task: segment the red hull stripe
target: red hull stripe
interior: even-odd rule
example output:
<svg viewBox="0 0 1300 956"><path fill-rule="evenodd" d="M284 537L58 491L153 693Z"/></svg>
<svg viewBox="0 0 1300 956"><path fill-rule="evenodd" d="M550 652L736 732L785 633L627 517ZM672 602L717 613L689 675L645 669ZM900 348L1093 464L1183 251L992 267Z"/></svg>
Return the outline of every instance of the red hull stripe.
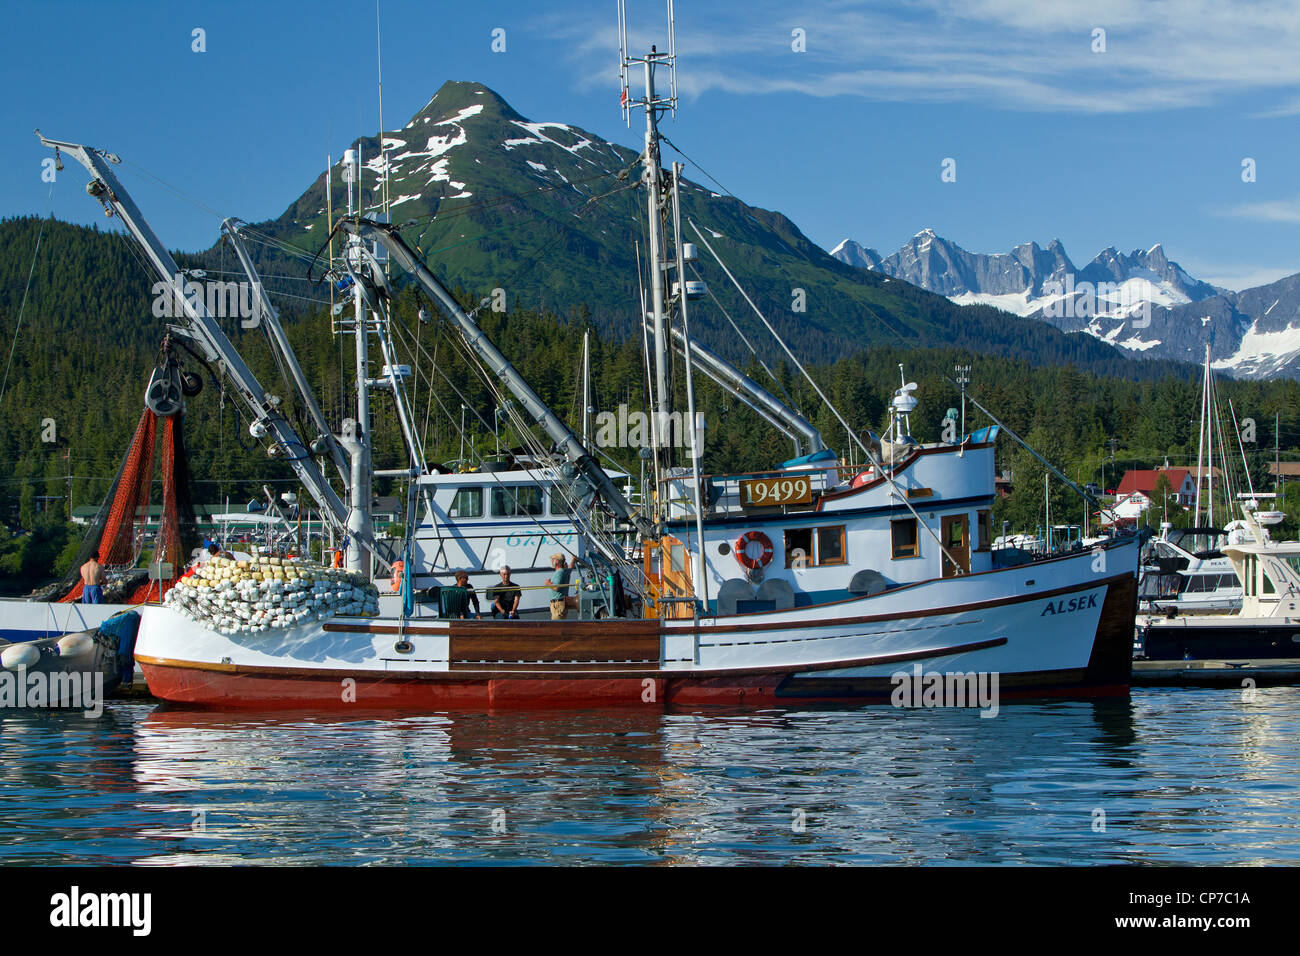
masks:
<svg viewBox="0 0 1300 956"><path fill-rule="evenodd" d="M854 688L782 692L781 678L636 678L606 677L538 679L528 678L453 679L434 681L392 676L358 677L353 685L325 678L291 678L173 668L141 663L150 687L156 695L173 702L246 709L302 709L364 712L373 709L402 709L407 710L490 709L494 707L565 708L588 706L668 706L789 705L842 701L862 704L889 703L892 687L889 679L875 678ZM999 687L999 699L1118 696L1128 694L1127 684L1081 685L1079 671L1018 675L1013 685Z"/></svg>

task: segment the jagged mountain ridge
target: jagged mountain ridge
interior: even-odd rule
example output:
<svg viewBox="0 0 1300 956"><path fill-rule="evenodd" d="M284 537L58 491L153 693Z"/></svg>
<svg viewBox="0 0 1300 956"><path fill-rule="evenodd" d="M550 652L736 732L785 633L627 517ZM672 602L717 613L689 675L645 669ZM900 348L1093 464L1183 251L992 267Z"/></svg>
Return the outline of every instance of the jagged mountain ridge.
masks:
<svg viewBox="0 0 1300 956"><path fill-rule="evenodd" d="M1196 279L1168 256L1161 245L1124 254L1109 246L1082 268L1076 267L1057 238L1044 248L1030 241L1002 254L974 254L926 229L886 257L849 239L842 242L831 253L845 263L899 278L948 297L953 303L990 305L1021 316L1041 319L1067 332L1084 332L1117 346L1128 355L1201 362L1208 343L1216 367L1240 377L1300 376L1300 275L1238 293Z"/></svg>

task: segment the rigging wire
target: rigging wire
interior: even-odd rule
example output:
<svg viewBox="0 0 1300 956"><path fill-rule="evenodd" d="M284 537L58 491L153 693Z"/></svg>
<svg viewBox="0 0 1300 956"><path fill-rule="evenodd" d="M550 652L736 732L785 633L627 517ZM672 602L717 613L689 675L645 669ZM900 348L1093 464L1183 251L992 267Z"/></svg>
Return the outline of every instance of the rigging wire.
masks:
<svg viewBox="0 0 1300 956"><path fill-rule="evenodd" d="M41 219L21 303L17 321L11 342L11 346L5 371L3 381L0 385L0 403L7 389L7 382L11 371L14 354L22 325L29 292L43 237L44 228L47 218L52 217L52 198L55 182L51 180L47 201L47 215Z"/></svg>

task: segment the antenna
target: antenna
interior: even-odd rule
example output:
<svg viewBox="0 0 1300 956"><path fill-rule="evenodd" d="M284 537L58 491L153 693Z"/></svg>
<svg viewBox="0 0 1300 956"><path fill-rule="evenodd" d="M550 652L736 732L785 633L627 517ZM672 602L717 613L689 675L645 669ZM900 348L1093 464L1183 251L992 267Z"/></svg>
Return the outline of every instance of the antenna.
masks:
<svg viewBox="0 0 1300 956"><path fill-rule="evenodd" d="M671 110L675 120L677 101L676 58L675 45L675 20L673 0L667 0L667 5L669 40L669 47L668 54L669 58Z"/></svg>
<svg viewBox="0 0 1300 956"><path fill-rule="evenodd" d="M630 114L634 105L643 105L649 110L671 111L675 119L677 104L677 87L675 33L675 14L673 0L667 0L668 30L668 53L658 53L653 46L646 57L631 57L628 52L626 0L618 0L618 24L620 104L626 122L630 129ZM669 94L668 98L654 97L652 101L634 104L630 97L629 72L631 63L657 64L665 63L669 70Z"/></svg>
<svg viewBox="0 0 1300 956"><path fill-rule="evenodd" d="M619 71L621 93L620 98L620 103L626 123L630 129L630 114L628 72L629 61L627 55L626 18L625 0L618 0Z"/></svg>

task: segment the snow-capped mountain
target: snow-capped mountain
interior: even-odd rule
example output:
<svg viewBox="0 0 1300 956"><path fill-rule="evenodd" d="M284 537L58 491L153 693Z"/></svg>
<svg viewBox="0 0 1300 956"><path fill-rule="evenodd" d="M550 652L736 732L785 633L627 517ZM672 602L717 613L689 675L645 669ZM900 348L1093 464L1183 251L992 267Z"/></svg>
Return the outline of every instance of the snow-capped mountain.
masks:
<svg viewBox="0 0 1300 956"><path fill-rule="evenodd" d="M1067 332L1084 331L1133 355L1201 362L1208 342L1215 366L1239 377L1300 376L1300 275L1236 294L1197 279L1168 257L1161 245L1125 254L1109 246L1080 270L1072 262L1056 238L1044 248L1032 242L1015 246L1008 254L973 254L926 228L887 258L846 238L831 253L843 262L894 277L943 295L959 305L987 305L1025 317L1040 318Z"/></svg>
<svg viewBox="0 0 1300 956"><path fill-rule="evenodd" d="M832 256L850 265L870 270L880 271L881 257L874 250L866 248L851 239L845 239L830 252Z"/></svg>
<svg viewBox="0 0 1300 956"><path fill-rule="evenodd" d="M946 296L959 304L987 304L1024 316L1034 316L1062 300L1096 293L1100 308L1086 311L1109 317L1126 314L1145 302L1167 308L1212 297L1224 291L1191 277L1176 263L1169 260L1159 244L1144 252L1139 250L1124 255L1112 247L1104 250L1081 270L1073 264L1059 239L1054 239L1044 248L1033 242L1022 243L1005 254L972 253L926 228L888 258L851 240L842 241L830 254L849 264L878 271ZM1060 309L1073 315L1085 310ZM1070 330L1088 326L1086 322Z"/></svg>
<svg viewBox="0 0 1300 956"><path fill-rule="evenodd" d="M629 305L636 302L645 239L635 231L645 198L636 193L638 149L610 142L569 123L528 119L482 83L448 81L402 126L346 142L360 152L360 207L368 216L380 210L385 189L393 225L425 254L445 283L477 297L502 289L508 307L570 315L618 339L639 332L629 322ZM1111 368L1122 355L1106 343L1070 336L1037 321L960 309L942 296L925 293L872 270L851 268L813 243L786 217L684 179L681 186L683 228L696 223L701 231L698 272L719 304L700 305L692 315L692 328L704 344L743 360L744 351L722 309L736 316L750 309L703 246L710 245L746 285L747 293L785 339L799 342L803 357L830 362L872 344L940 345L1021 357L1040 365L1071 361L1082 367ZM335 206L334 223L348 190L339 164L320 175L274 220L255 225L281 244L261 254L275 258L287 245L314 257L330 228L326 183ZM258 262L267 274L293 274L291 262ZM220 246L204 253L220 263Z"/></svg>

